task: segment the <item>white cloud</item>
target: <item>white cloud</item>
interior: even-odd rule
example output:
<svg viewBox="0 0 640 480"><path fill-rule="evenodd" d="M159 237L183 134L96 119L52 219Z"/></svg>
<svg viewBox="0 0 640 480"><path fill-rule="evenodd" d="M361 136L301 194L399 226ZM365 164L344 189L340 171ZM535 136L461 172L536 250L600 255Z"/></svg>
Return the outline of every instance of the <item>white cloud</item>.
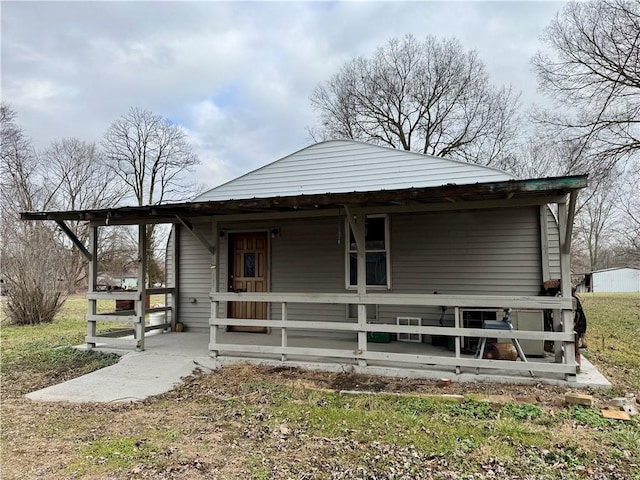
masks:
<svg viewBox="0 0 640 480"><path fill-rule="evenodd" d="M495 83L510 83L522 91L525 104L535 98L535 81L528 67L531 56L540 45L538 38L560 5L551 3L323 2L258 3L230 2L2 2L2 98L17 109L20 122L40 149L60 137L76 136L88 140L99 140L110 123L133 106L144 107L180 123L188 132L204 164L197 170L197 179L211 185L247 171L299 149L310 142L306 129L317 118L308 101L315 86L328 79L344 62L357 55L369 55L391 37L411 33L420 38L428 34L458 37L467 48L474 48L485 61Z"/></svg>

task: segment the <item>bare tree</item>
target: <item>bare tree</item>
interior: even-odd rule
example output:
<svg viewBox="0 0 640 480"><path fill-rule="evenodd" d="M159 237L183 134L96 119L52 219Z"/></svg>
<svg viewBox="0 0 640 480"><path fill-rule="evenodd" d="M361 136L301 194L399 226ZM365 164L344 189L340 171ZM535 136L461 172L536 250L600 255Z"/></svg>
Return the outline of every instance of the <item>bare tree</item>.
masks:
<svg viewBox="0 0 640 480"><path fill-rule="evenodd" d="M51 207L60 210L79 210L103 208L117 205L125 193L124 185L112 175L111 171L104 163L95 143L82 141L76 138L67 138L52 143L50 147L43 155L42 169L44 173L44 182L50 187ZM64 235L60 235L60 242L64 247L63 254L65 258L63 275L66 280L69 293L75 293L77 285L86 278L86 262ZM81 241L86 244L89 236L89 229L86 222L69 222L68 226Z"/></svg>
<svg viewBox="0 0 640 480"><path fill-rule="evenodd" d="M620 162L637 156L640 146L640 0L602 0L597 1L569 3L547 28L543 37L548 49L537 54L533 60L540 87L556 102L555 112L543 111L539 117L554 128L555 134L582 144L590 159L583 167L593 175L606 174Z"/></svg>
<svg viewBox="0 0 640 480"><path fill-rule="evenodd" d="M320 126L310 132L316 140L328 138L351 138L423 153L456 158L471 162L496 165L506 157L514 134L518 96L508 87L497 88L491 85L484 65L475 51L466 51L456 39L439 40L430 35L422 43L410 34L400 39L394 38L368 58L358 57L345 64L326 84L317 87L311 97L311 103L320 113Z"/></svg>
<svg viewBox="0 0 640 480"><path fill-rule="evenodd" d="M616 203L619 209L619 214L620 220L617 225L618 241L619 241L618 250L623 258L623 263L640 267L640 166L634 170L630 169L623 178L621 187L617 190Z"/></svg>
<svg viewBox="0 0 640 480"><path fill-rule="evenodd" d="M36 172L37 160L30 143L19 126L15 122L16 113L7 105L2 103L0 113L0 136L2 140L0 171L2 184L0 191L0 231L2 238L0 245L0 268L9 296L6 304L9 320L19 324L32 324L52 321L65 299L63 286L59 280L59 273L62 267L53 229L42 223L20 222L18 212L25 210L34 210L47 205L51 197L42 186Z"/></svg>
<svg viewBox="0 0 640 480"><path fill-rule="evenodd" d="M185 176L199 161L192 149L183 130L177 125L162 117L144 109L132 108L130 111L111 124L103 139L103 145L108 165L114 175L127 185L129 192L139 206L159 204L169 200L179 200L191 197L195 194L195 187L186 180ZM147 241L148 265L152 265L152 253L157 242L154 237L156 230L154 225L147 225Z"/></svg>
<svg viewBox="0 0 640 480"><path fill-rule="evenodd" d="M576 218L576 241L582 242L588 254L590 271L610 267L606 264L607 256L603 254L613 243L614 224L616 220L616 176L612 175L608 180L594 187L590 187L591 191L587 201L583 205Z"/></svg>

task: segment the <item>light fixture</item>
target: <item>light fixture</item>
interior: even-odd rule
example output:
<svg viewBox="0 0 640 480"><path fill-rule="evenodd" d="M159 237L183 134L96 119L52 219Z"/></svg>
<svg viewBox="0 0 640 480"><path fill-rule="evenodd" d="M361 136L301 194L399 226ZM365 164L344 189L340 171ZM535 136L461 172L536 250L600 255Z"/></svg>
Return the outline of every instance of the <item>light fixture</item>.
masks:
<svg viewBox="0 0 640 480"><path fill-rule="evenodd" d="M270 237L273 238L278 238L280 235L280 229L277 227L270 229Z"/></svg>

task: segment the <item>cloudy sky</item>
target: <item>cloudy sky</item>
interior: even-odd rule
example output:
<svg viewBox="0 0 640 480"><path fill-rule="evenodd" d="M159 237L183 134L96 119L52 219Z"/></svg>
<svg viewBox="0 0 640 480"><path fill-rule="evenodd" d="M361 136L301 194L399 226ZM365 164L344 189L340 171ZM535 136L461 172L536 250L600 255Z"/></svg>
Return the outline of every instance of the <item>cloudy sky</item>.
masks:
<svg viewBox="0 0 640 480"><path fill-rule="evenodd" d="M529 60L541 46L541 34L563 4L548 2L347 2L41 2L1 1L1 95L18 113L18 120L37 148L46 148L51 141L65 137L99 141L111 122L134 106L149 109L185 127L202 162L194 176L210 187L281 157L312 143L305 127L315 124L317 117L308 100L315 86L329 79L345 62L357 55L367 56L390 38L410 33L419 38L429 34L441 37L456 37L469 49L475 49L486 64L494 84L511 84L522 93L523 105L539 100Z"/></svg>

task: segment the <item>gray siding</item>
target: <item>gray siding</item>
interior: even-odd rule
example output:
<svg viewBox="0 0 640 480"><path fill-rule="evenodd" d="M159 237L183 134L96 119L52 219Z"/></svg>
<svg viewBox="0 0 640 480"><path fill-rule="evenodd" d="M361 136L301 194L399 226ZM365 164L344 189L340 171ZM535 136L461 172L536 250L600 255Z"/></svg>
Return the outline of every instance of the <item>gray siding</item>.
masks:
<svg viewBox="0 0 640 480"><path fill-rule="evenodd" d="M226 232L254 230L267 230L278 226L280 233L279 238L269 239L270 259L269 271L270 279L270 291L275 292L294 292L344 293L344 245L337 245L338 220L334 218L312 218L308 219L263 222L253 222L249 224L221 224L220 228ZM287 317L291 320L319 320L323 321L344 320L346 316L346 308L339 305L289 305ZM228 233L220 241L219 272L220 291L226 291L228 287ZM269 316L274 319L281 318L281 304L272 304ZM226 305L221 305L220 315L226 315Z"/></svg>
<svg viewBox="0 0 640 480"><path fill-rule="evenodd" d="M539 233L539 211L537 207L502 209L449 213L444 212L418 215L400 215L393 217L391 225L392 269L392 291L399 293L449 294L522 295L536 295L540 289L541 275ZM395 307L380 306L380 316L382 322L394 323L397 315L417 316L429 323L436 323L442 312L438 309ZM450 309L446 318L450 320L453 314Z"/></svg>
<svg viewBox="0 0 640 480"><path fill-rule="evenodd" d="M180 321L190 330L200 329L208 331L208 320L210 316L210 310L211 272L212 256L202 244L188 231L184 228L180 228L180 253L179 276L180 283L179 306ZM196 229L203 233L207 238L211 238L211 223L193 225ZM190 301L189 298L196 299L195 303Z"/></svg>
<svg viewBox="0 0 640 480"><path fill-rule="evenodd" d="M443 294L537 295L541 281L539 208L535 207L520 208L396 215L389 217L390 227L391 273L393 292L431 295L436 291ZM342 230L342 243L337 245L338 229L344 230L343 223L334 218L312 218L308 219L226 224L218 226L226 233L219 241L218 279L220 291L227 291L227 238L229 232L266 230L278 226L281 236L270 240L270 291L275 292L312 292L339 293L345 291L345 234ZM181 319L190 328L206 328L210 313L208 295L211 285L211 255L187 231L182 233L180 274L181 284ZM346 321L346 307L339 305L289 305L289 320ZM395 323L395 316L420 316L427 323L437 323L441 313L439 309L413 308L398 306L380 306L378 316L381 322ZM274 304L270 313L272 319L280 318L280 304ZM200 228L212 235L210 224ZM197 304L188 303L189 296L197 298ZM225 306L221 305L219 315L226 316Z"/></svg>

